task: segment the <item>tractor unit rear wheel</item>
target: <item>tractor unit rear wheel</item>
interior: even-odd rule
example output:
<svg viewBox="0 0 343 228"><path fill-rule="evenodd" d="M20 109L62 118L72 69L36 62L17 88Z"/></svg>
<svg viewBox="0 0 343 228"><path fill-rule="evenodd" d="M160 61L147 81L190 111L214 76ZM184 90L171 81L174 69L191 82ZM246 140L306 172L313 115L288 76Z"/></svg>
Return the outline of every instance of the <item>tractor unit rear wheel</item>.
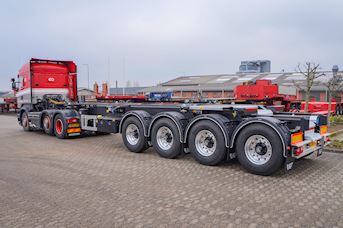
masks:
<svg viewBox="0 0 343 228"><path fill-rule="evenodd" d="M177 127L173 121L167 118L164 118L157 120L152 129L151 138L152 144L154 148L160 156L165 158L169 158L171 159L176 157L181 153L182 145L180 142L180 135Z"/></svg>
<svg viewBox="0 0 343 228"><path fill-rule="evenodd" d="M49 135L53 135L53 125L51 123L51 119L48 114L44 114L42 120L42 127L44 132Z"/></svg>
<svg viewBox="0 0 343 228"><path fill-rule="evenodd" d="M54 120L54 133L57 138L64 139L68 138L67 129L67 123L65 119L61 114L57 114Z"/></svg>
<svg viewBox="0 0 343 228"><path fill-rule="evenodd" d="M126 119L123 124L122 129L122 138L125 145L129 151L136 153L140 153L144 151L148 148L148 143L147 139L144 135L144 129L141 123L137 117L135 117L131 116Z"/></svg>
<svg viewBox="0 0 343 228"><path fill-rule="evenodd" d="M31 131L31 128L30 127L28 114L27 112L23 112L21 118L21 124L23 128L24 131Z"/></svg>
<svg viewBox="0 0 343 228"><path fill-rule="evenodd" d="M263 175L268 176L273 174L280 168L284 161L283 152L283 145L279 135L273 129L266 125L262 124L252 124L242 129L236 139L235 150L238 160L245 169L254 174Z"/></svg>

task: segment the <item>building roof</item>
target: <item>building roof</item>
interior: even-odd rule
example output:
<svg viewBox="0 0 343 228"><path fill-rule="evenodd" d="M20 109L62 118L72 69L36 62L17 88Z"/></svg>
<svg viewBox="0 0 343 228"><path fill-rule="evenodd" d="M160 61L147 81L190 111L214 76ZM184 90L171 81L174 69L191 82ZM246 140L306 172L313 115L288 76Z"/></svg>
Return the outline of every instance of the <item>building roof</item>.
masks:
<svg viewBox="0 0 343 228"><path fill-rule="evenodd" d="M140 92L155 92L178 91L192 91L196 90L223 91L232 91L236 86L248 81L254 81L260 79L270 80L274 83L280 85L294 87L295 83L301 87L305 87L306 80L304 76L299 73L293 72L286 73L285 71L281 73L247 73L225 74L210 75L194 76L186 76L178 77L172 80L160 84L156 86L146 88L141 90ZM315 84L312 89L314 91L321 91L326 89L325 84L332 76L332 71L324 71L325 76L319 78L315 80ZM340 73L343 74L342 70Z"/></svg>
<svg viewBox="0 0 343 228"><path fill-rule="evenodd" d="M12 91L1 91L0 93L0 97L4 98L9 97L14 97L14 95Z"/></svg>
<svg viewBox="0 0 343 228"><path fill-rule="evenodd" d="M87 88L81 87L79 87L78 90L78 96L88 96L93 95L96 93L92 90Z"/></svg>

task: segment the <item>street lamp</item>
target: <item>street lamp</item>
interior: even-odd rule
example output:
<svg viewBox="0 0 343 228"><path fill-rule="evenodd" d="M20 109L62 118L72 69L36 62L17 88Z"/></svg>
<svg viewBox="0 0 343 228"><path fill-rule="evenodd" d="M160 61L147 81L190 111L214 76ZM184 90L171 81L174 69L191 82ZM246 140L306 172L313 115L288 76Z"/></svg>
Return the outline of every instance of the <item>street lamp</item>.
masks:
<svg viewBox="0 0 343 228"><path fill-rule="evenodd" d="M87 75L88 85L88 89L90 89L89 82L90 84L89 79L89 64L82 64L87 67Z"/></svg>
<svg viewBox="0 0 343 228"><path fill-rule="evenodd" d="M337 72L338 74L339 69L338 65L333 65L332 69L333 75L334 76L336 76Z"/></svg>

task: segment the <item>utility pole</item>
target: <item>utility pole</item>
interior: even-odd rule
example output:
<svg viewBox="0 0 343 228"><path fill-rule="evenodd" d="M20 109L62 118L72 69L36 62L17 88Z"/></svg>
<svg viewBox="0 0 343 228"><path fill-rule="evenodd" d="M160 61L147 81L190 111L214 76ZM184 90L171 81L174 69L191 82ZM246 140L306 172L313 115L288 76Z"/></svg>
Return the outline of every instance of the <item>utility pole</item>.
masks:
<svg viewBox="0 0 343 228"><path fill-rule="evenodd" d="M108 90L108 94L106 95L110 95L111 82L110 81L110 69L111 71L110 66L110 56L108 56L108 85L109 89Z"/></svg>
<svg viewBox="0 0 343 228"><path fill-rule="evenodd" d="M88 84L90 84L89 73L89 64L82 64L87 67L87 75L88 87L86 88L90 89L90 85Z"/></svg>
<svg viewBox="0 0 343 228"><path fill-rule="evenodd" d="M126 84L125 83L125 79L126 75L124 74L126 74L125 70L126 72L125 66L126 68L125 63L125 55L123 58L123 95L125 95L125 88Z"/></svg>

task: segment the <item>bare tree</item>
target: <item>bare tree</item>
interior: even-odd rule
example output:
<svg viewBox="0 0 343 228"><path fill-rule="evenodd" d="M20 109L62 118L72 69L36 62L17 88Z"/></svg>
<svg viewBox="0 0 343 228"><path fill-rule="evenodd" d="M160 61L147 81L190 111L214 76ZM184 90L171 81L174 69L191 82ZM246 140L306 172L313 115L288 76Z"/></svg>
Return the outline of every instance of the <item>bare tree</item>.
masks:
<svg viewBox="0 0 343 228"><path fill-rule="evenodd" d="M319 71L320 69L320 64L317 63L307 62L304 64L298 64L296 71L304 76L306 81L305 87L303 89L302 87L299 82L295 81L294 82L295 86L299 89L304 90L305 94L305 110L303 111L307 112L308 110L308 105L310 97L310 93L313 86L314 86L315 82L316 79L325 75L325 74Z"/></svg>
<svg viewBox="0 0 343 228"><path fill-rule="evenodd" d="M332 98L337 98L338 92L342 91L343 87L343 76L342 74L337 72L333 72L333 74L332 78L329 79L325 85L327 90L327 94L329 103L328 108L328 125L329 123L329 119L331 114Z"/></svg>

